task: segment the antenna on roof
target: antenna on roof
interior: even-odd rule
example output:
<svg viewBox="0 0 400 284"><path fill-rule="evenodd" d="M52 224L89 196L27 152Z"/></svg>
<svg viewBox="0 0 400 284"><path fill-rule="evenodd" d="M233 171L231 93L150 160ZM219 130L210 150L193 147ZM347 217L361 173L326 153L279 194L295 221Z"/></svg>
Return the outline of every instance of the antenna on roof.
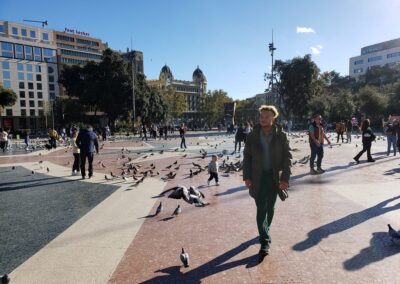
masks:
<svg viewBox="0 0 400 284"><path fill-rule="evenodd" d="M47 20L43 21L31 20L25 20L25 19L22 21L26 22L30 22L41 23L43 28L48 25L48 21Z"/></svg>

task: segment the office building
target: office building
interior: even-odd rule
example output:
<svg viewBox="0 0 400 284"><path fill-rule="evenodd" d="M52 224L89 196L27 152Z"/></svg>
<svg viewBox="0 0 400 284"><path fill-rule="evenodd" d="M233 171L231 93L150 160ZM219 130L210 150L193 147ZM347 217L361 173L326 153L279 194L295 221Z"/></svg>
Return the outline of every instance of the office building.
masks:
<svg viewBox="0 0 400 284"><path fill-rule="evenodd" d="M8 129L28 129L45 130L46 124L45 113L51 111L52 102L59 96L57 58L56 51L57 47L54 40L52 30L6 21L0 21L0 81L5 88L10 88L16 93L18 98L15 104L10 107L6 107L2 112L2 127Z"/></svg>
<svg viewBox="0 0 400 284"><path fill-rule="evenodd" d="M361 50L361 55L350 58L349 63L349 75L357 80L358 80L360 76L365 74L370 67L377 66L395 66L400 64L400 38L395 39L379 43L364 47Z"/></svg>

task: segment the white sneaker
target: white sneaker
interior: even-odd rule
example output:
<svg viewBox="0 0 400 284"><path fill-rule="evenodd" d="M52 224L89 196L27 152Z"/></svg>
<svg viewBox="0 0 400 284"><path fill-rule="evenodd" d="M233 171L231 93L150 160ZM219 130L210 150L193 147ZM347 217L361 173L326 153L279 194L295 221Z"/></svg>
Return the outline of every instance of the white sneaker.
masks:
<svg viewBox="0 0 400 284"><path fill-rule="evenodd" d="M220 183L216 182L216 186L219 186L219 184Z"/></svg>

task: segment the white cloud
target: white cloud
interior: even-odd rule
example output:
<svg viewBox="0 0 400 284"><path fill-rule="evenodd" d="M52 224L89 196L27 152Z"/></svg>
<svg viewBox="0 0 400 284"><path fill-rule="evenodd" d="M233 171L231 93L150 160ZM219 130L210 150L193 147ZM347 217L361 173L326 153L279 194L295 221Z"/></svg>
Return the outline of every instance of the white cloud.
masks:
<svg viewBox="0 0 400 284"><path fill-rule="evenodd" d="M297 33L315 33L315 32L312 28L308 27L297 27L296 30Z"/></svg>
<svg viewBox="0 0 400 284"><path fill-rule="evenodd" d="M312 51L312 53L316 55L320 54L320 49L317 47L310 47Z"/></svg>
<svg viewBox="0 0 400 284"><path fill-rule="evenodd" d="M323 47L322 45L317 45L317 46L320 50L324 48Z"/></svg>

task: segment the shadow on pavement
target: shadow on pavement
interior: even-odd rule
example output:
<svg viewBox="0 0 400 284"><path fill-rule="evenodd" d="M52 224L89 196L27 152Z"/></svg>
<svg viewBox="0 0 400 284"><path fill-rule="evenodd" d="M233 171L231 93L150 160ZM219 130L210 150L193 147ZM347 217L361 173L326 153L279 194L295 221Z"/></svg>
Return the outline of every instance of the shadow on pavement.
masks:
<svg viewBox="0 0 400 284"><path fill-rule="evenodd" d="M26 184L18 186L12 187L4 187L0 188L0 192L11 191L15 190L24 189L28 190L34 187L41 187L46 186L57 185L65 183L75 182L77 180L61 180L61 177L59 181L48 183L38 183ZM32 180L32 182L36 182L36 180Z"/></svg>
<svg viewBox="0 0 400 284"><path fill-rule="evenodd" d="M246 186L238 186L240 187L231 188L225 191L225 192L214 194L214 196L222 196L231 194L235 193L239 191L245 190L247 189Z"/></svg>
<svg viewBox="0 0 400 284"><path fill-rule="evenodd" d="M387 232L374 232L370 241L370 246L361 250L358 254L354 256L350 259L346 260L343 264L344 269L351 271L361 269L369 264L383 260L384 258L392 256L400 252L400 242L394 243L391 242Z"/></svg>
<svg viewBox="0 0 400 284"><path fill-rule="evenodd" d="M328 237L331 235L339 233L358 225L372 218L379 216L388 212L400 209L400 203L389 207L386 207L387 204L397 199L400 199L400 195L381 202L374 206L355 213L351 214L339 219L310 231L307 239L293 246L293 250L298 251L304 251L320 243L323 239Z"/></svg>
<svg viewBox="0 0 400 284"><path fill-rule="evenodd" d="M259 254L252 255L239 260L237 260L230 262L226 262L230 259L244 251L251 246L258 243L258 238L253 238L228 251L223 254L204 264L187 272L181 272L185 270L180 266L172 266L155 271L155 273L166 273L169 275L161 275L141 283L201 283L202 279L233 268L244 265L248 268L257 266L260 262Z"/></svg>

